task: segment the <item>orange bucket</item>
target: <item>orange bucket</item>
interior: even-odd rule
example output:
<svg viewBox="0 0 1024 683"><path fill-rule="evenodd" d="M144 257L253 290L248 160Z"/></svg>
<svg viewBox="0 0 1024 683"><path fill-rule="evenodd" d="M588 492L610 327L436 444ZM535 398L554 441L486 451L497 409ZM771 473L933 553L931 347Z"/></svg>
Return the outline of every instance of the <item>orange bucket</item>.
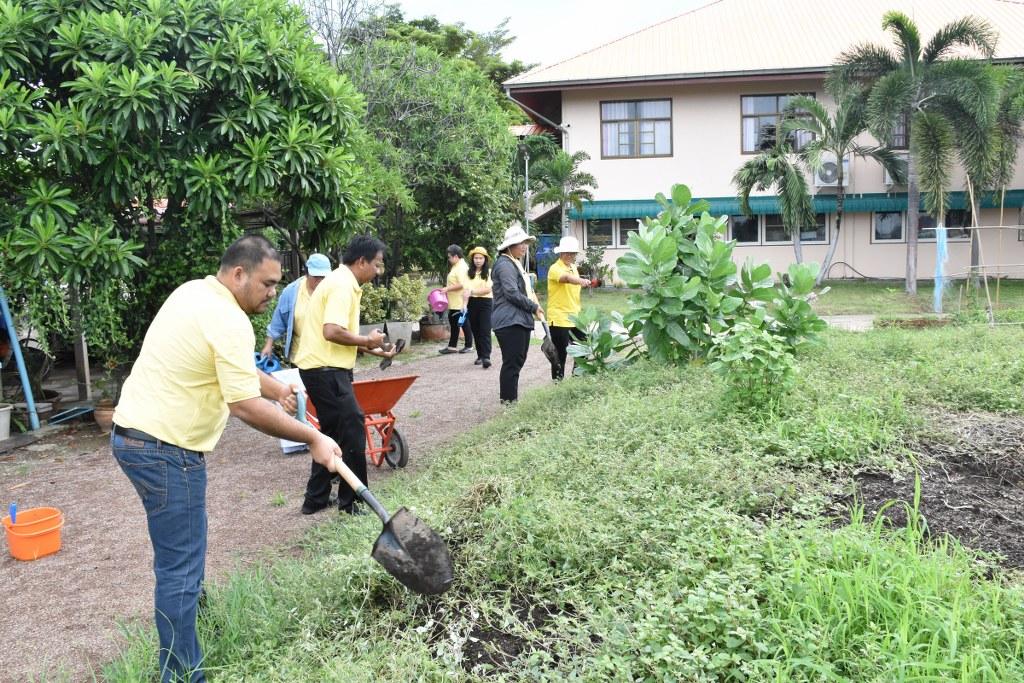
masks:
<svg viewBox="0 0 1024 683"><path fill-rule="evenodd" d="M61 546L61 538L60 531L64 521L62 513L57 508L47 507L40 507L17 512L16 523L12 524L9 514L1 520L6 530L9 549L13 557L19 560L31 561L57 552Z"/></svg>

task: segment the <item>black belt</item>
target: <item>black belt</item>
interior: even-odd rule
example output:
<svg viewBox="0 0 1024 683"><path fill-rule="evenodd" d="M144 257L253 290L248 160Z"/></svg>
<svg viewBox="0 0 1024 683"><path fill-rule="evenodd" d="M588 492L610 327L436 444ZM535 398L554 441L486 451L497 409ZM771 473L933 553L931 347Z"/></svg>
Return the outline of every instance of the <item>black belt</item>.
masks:
<svg viewBox="0 0 1024 683"><path fill-rule="evenodd" d="M113 433L120 436L140 441L155 443L162 443L176 448L180 448L203 455L201 452L183 448L157 438L143 431L131 428L127 428L114 424L112 428Z"/></svg>
<svg viewBox="0 0 1024 683"><path fill-rule="evenodd" d="M300 372L319 372L338 371L345 372L351 374L353 373L353 369L349 368L341 368L337 367L323 366L325 367L320 367L305 369L300 369Z"/></svg>

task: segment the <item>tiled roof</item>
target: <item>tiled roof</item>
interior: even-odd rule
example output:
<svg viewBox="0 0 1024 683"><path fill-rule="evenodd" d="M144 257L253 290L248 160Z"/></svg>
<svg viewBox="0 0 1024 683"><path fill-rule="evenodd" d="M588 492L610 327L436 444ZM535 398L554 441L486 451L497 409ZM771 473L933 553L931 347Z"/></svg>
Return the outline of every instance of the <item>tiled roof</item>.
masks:
<svg viewBox="0 0 1024 683"><path fill-rule="evenodd" d="M841 52L857 44L867 42L892 45L891 36L880 27L883 14L890 10L900 10L917 22L924 44L944 24L969 14L986 20L999 32L996 59L1024 58L1024 2L1007 0L801 0L718 0L559 62L540 66L505 83L513 89L543 86L775 73L821 71L833 63Z"/></svg>
<svg viewBox="0 0 1024 683"><path fill-rule="evenodd" d="M512 135L518 137L523 137L543 134L552 132L550 128L537 124L526 124L524 125L515 125L509 126L509 130Z"/></svg>

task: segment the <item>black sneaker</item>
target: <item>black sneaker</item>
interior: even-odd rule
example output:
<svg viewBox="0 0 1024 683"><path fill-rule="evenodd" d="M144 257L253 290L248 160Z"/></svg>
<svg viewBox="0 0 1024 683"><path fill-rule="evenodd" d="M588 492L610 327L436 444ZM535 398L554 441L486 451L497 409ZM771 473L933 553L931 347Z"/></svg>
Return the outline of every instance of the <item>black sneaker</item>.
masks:
<svg viewBox="0 0 1024 683"><path fill-rule="evenodd" d="M470 346L471 347L465 347L459 350L458 352L459 354L463 354L468 353L474 351L474 348Z"/></svg>
<svg viewBox="0 0 1024 683"><path fill-rule="evenodd" d="M305 500L300 510L303 515L310 515L320 511L328 507L330 504L329 502L319 503L312 503Z"/></svg>
<svg viewBox="0 0 1024 683"><path fill-rule="evenodd" d="M487 369L491 367L491 361L488 359L484 359L481 364L483 368L483 369Z"/></svg>
<svg viewBox="0 0 1024 683"><path fill-rule="evenodd" d="M478 358L474 361L474 365L481 365L483 361L483 359L482 358Z"/></svg>

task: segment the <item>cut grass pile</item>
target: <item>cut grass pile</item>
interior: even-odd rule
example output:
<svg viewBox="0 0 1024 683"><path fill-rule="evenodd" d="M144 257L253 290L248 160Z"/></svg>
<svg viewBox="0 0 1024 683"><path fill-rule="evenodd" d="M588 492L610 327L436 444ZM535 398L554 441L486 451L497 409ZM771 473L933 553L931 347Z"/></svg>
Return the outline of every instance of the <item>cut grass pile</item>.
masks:
<svg viewBox="0 0 1024 683"><path fill-rule="evenodd" d="M318 526L308 539L308 556L242 572L214 587L201 624L210 679L258 681L760 681L1024 681L1024 589L1011 576L952 541L928 538L919 519L898 530L854 513L850 524L822 517L831 497L847 489L854 467L907 468L905 444L942 429L925 421L919 408L1021 412L1024 374L1020 329L950 328L913 331L893 329L864 334L828 333L824 344L801 359L799 381L783 406L773 412L743 413L726 403L719 382L701 364L679 369L646 365L598 378L578 378L531 393L503 416L438 453L431 466L411 477L395 476L377 494L392 507L407 504L445 536L456 560L456 583L448 594L430 599L408 593L367 557L380 525L369 517ZM128 649L103 672L111 681L134 681L152 678L154 636L135 633Z"/></svg>

